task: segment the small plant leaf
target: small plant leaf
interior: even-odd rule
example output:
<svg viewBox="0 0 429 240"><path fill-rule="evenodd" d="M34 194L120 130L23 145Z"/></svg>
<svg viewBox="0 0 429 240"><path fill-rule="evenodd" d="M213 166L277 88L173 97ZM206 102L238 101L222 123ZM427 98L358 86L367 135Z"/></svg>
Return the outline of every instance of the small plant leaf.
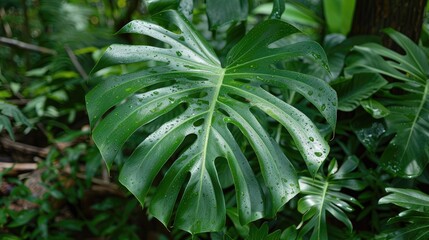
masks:
<svg viewBox="0 0 429 240"><path fill-rule="evenodd" d="M412 189L390 188L386 188L386 192L391 194L384 197L379 200L379 204L388 204L390 203L411 210L422 212L429 212L429 195L417 190Z"/></svg>
<svg viewBox="0 0 429 240"><path fill-rule="evenodd" d="M249 0L238 0L234 1L224 0L206 0L207 10L207 15L210 27L211 30L215 30L219 27L229 23L235 22L242 21L246 20L249 10Z"/></svg>
<svg viewBox="0 0 429 240"><path fill-rule="evenodd" d="M14 105L1 101L0 102L0 132L1 132L3 128L7 131L9 135L12 140L15 140L14 132L13 131L13 127L10 118L11 118L16 122L14 123L23 124L29 128L33 127L32 126L30 122L18 108Z"/></svg>
<svg viewBox="0 0 429 240"><path fill-rule="evenodd" d="M390 111L384 106L379 102L371 98L365 100L362 100L360 103L361 105L365 110L366 111L371 114L371 116L377 119L383 118L389 115L390 113Z"/></svg>
<svg viewBox="0 0 429 240"><path fill-rule="evenodd" d="M338 93L338 110L349 112L355 110L359 106L361 101L368 98L389 82L385 80L378 74L366 73L368 74L363 74L355 74L352 79L341 79L337 81L332 82L331 85Z"/></svg>
<svg viewBox="0 0 429 240"><path fill-rule="evenodd" d="M328 239L328 223L326 218L328 213L341 222L346 225L349 230L352 230L352 224L345 212L350 212L354 210L350 204L360 205L356 199L349 195L340 192L342 188L346 188L358 191L362 190L365 186L363 182L357 179L359 175L352 172L358 166L358 159L354 156L348 158L336 171L332 171L336 168L336 160L331 161L329 168L330 172L326 178L318 174L315 178L300 177L299 181L301 192L304 196L298 201L298 211L303 214L302 221L298 227L299 231L298 239L302 239L306 234L313 230L309 239Z"/></svg>

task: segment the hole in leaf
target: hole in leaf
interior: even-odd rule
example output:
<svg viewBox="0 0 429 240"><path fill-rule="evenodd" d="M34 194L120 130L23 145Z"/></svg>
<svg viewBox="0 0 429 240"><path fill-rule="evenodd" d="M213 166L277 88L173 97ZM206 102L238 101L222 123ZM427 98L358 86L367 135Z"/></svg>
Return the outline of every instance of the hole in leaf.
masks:
<svg viewBox="0 0 429 240"><path fill-rule="evenodd" d="M142 41L137 41L136 45L139 45L137 44L142 43L142 45L145 45L157 47L165 49L171 49L172 47L170 44L163 42L163 38L157 39L147 35L145 35L142 37L142 35L131 34L135 37L141 37L142 38L140 38L136 38L138 40L142 39L140 40Z"/></svg>
<svg viewBox="0 0 429 240"><path fill-rule="evenodd" d="M197 81L207 81L207 79L203 77L195 76L190 76L188 77L187 75L186 79Z"/></svg>
<svg viewBox="0 0 429 240"><path fill-rule="evenodd" d="M247 103L251 102L249 100L241 96L235 94L229 93L228 96L235 100L239 101L240 102Z"/></svg>
<svg viewBox="0 0 429 240"><path fill-rule="evenodd" d="M285 69L293 69L298 72L307 72L308 74L309 70L307 69L311 69L314 68L314 58L310 56L300 56L293 58L289 58L285 60L279 60L275 61L275 63L269 65L271 68L276 69L284 70Z"/></svg>
<svg viewBox="0 0 429 240"><path fill-rule="evenodd" d="M177 34L181 34L182 32L181 30L174 22L170 21L170 18L161 13L162 14L159 14L152 16L152 18L157 24L170 31Z"/></svg>
<svg viewBox="0 0 429 240"><path fill-rule="evenodd" d="M184 65L185 68L194 69L198 69L196 67L189 65Z"/></svg>
<svg viewBox="0 0 429 240"><path fill-rule="evenodd" d="M175 199L171 198L170 197L170 202L174 201L174 205L172 207L172 215L175 217L178 206L178 201L179 201L183 198L183 194L189 181L191 176L191 172L186 172L180 182L179 181L175 182L174 181L171 187L175 189L180 188ZM148 197L150 200L151 198L150 194L151 194L159 199L161 198L161 199L165 197L164 193L165 192L154 191L153 192L149 192ZM164 182L164 179L162 179L163 175L159 175L156 177L161 178L156 182L161 182L162 185L167 184L171 184L171 181L170 183ZM172 221L174 221L174 217L169 220L171 221L166 224L168 225L173 225ZM172 192L167 193L171 197L173 197ZM160 187L159 183L158 185L157 183L158 187ZM159 194L163 194L164 196L163 196Z"/></svg>
<svg viewBox="0 0 429 240"><path fill-rule="evenodd" d="M305 41L310 39L309 37L304 34L300 33L294 33L296 34L291 34L275 41L271 43L267 46L270 49L274 49L279 48L293 44L299 42Z"/></svg>
<svg viewBox="0 0 429 240"><path fill-rule="evenodd" d="M186 151L197 139L197 135L195 134L189 134L184 138L182 142L179 146L164 165L160 172L162 174L157 174L161 177L163 177L167 172L173 164L181 158L186 157Z"/></svg>
<svg viewBox="0 0 429 240"><path fill-rule="evenodd" d="M201 119L200 119L194 122L193 124L195 127L200 126L204 123L205 119L203 118Z"/></svg>
<svg viewBox="0 0 429 240"><path fill-rule="evenodd" d="M273 86L265 84L261 84L260 87L267 92L268 92L273 95L279 98L282 98L283 92L283 91L288 90L284 88L282 88L284 89Z"/></svg>
<svg viewBox="0 0 429 240"><path fill-rule="evenodd" d="M225 109L219 108L216 110L218 111L227 117L230 117L229 113L224 110Z"/></svg>
<svg viewBox="0 0 429 240"><path fill-rule="evenodd" d="M188 103L181 103L169 111L165 113L161 114L156 118L150 122L140 127L138 131L144 132L143 136L146 136L143 138L145 138L158 129L164 124L174 119L178 116L179 116L184 112L185 112L188 107ZM130 139L139 139L140 143L142 141L142 137L137 137L131 136Z"/></svg>
<svg viewBox="0 0 429 240"><path fill-rule="evenodd" d="M260 87L266 91L269 92L270 88L270 86L265 84L261 84Z"/></svg>
<svg viewBox="0 0 429 240"><path fill-rule="evenodd" d="M170 160L174 160L173 161L183 154L197 139L198 138L196 134L188 134L183 141L172 156Z"/></svg>
<svg viewBox="0 0 429 240"><path fill-rule="evenodd" d="M407 91L402 88L395 86L393 87L390 89L389 88L389 93L393 95L394 96L399 96L397 95L401 96L409 94L407 92Z"/></svg>
<svg viewBox="0 0 429 240"><path fill-rule="evenodd" d="M172 79L164 79L158 82L145 88L142 92L147 92L151 90L159 89L161 88L170 86L176 83L176 81Z"/></svg>
<svg viewBox="0 0 429 240"><path fill-rule="evenodd" d="M191 98L202 98L208 95L208 93L204 91L196 93L194 93L189 95L188 97Z"/></svg>
<svg viewBox="0 0 429 240"><path fill-rule="evenodd" d="M251 81L247 79L237 78L238 79L234 79L234 81L242 83L250 83Z"/></svg>

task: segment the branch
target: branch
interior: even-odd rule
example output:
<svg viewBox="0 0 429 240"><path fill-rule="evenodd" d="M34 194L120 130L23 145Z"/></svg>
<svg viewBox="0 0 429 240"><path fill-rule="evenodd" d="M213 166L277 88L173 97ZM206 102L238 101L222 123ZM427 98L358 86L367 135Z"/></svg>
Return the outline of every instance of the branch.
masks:
<svg viewBox="0 0 429 240"><path fill-rule="evenodd" d="M0 145L3 146L3 149L8 150L14 151L15 152L19 152L27 154L34 155L42 157L46 157L48 155L49 151L49 147L42 148L13 141L8 138L4 137L0 138Z"/></svg>
<svg viewBox="0 0 429 240"><path fill-rule="evenodd" d="M0 37L0 43L2 43L20 48L34 51L46 54L55 55L58 53L54 50L27 43L17 40L9 38L4 37Z"/></svg>
<svg viewBox="0 0 429 240"><path fill-rule="evenodd" d="M82 66L79 62L76 56L70 48L67 45L64 47L72 63L76 69L83 79L88 79L88 75L85 71Z"/></svg>
<svg viewBox="0 0 429 240"><path fill-rule="evenodd" d="M16 171L29 171L37 169L37 163L18 163L4 162L0 162L0 170L3 171L6 169L11 168Z"/></svg>

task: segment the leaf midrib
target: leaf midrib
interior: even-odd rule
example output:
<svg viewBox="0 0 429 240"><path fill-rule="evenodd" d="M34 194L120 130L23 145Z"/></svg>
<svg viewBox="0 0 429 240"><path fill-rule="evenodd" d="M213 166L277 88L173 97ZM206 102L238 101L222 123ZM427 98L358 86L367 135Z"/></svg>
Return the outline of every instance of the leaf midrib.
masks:
<svg viewBox="0 0 429 240"><path fill-rule="evenodd" d="M418 110L411 126L410 132L408 135L404 150L405 149L408 149L408 147L410 143L411 135L412 137L416 124L416 123L419 118L425 102L428 96L429 90L429 79L427 79L426 82L425 90L422 97L422 101L420 103ZM403 159L406 152L407 151L403 151L403 152L400 159Z"/></svg>
<svg viewBox="0 0 429 240"><path fill-rule="evenodd" d="M207 120L204 125L204 130L205 128L203 139L204 137L203 145L201 169L199 180L198 197L199 200L201 198L203 182L204 173L207 155L207 151L209 142L210 130L213 119L213 115L217 104L218 98L222 84L223 84L224 77L226 69L220 67L219 72L219 77L213 80L218 82L215 82L214 92L212 98L212 100L209 106L208 114L206 117ZM194 211L198 211L200 203L200 201L197 201L197 205Z"/></svg>
<svg viewBox="0 0 429 240"><path fill-rule="evenodd" d="M316 239L320 239L320 230L322 219L322 211L323 213L325 204L325 199L327 194L328 186L329 188L329 183L327 180L324 185L322 194L321 199L321 205L319 209L317 225L319 230L318 233L318 238Z"/></svg>

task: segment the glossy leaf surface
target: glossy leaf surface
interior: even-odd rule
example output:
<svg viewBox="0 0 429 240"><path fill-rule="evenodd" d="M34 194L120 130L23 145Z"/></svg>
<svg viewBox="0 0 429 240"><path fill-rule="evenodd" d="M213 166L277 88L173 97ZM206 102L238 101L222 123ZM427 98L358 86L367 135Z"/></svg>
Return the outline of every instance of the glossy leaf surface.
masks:
<svg viewBox="0 0 429 240"><path fill-rule="evenodd" d="M387 204L391 203L396 205L407 209L412 210L423 212L429 212L429 195L417 190L412 189L390 188L386 188L386 192L390 194L384 197L379 200L379 204Z"/></svg>
<svg viewBox="0 0 429 240"><path fill-rule="evenodd" d="M352 24L354 8L355 8L355 0L324 0L323 3L324 9L327 25L328 31L333 32L340 33L344 35L347 35L351 28Z"/></svg>
<svg viewBox="0 0 429 240"><path fill-rule="evenodd" d="M429 238L429 195L417 190L412 189L390 188L386 188L386 190L389 194L379 200L379 204L393 204L408 209L398 214L398 216L389 219L389 224L401 224L398 226L403 226L404 222L406 225L403 227L398 227L389 232L389 239L416 239L421 240Z"/></svg>
<svg viewBox="0 0 429 240"><path fill-rule="evenodd" d="M214 30L223 25L228 23L246 20L249 10L249 0L237 0L233 1L227 0L206 0L207 10L207 15L210 27L210 29Z"/></svg>
<svg viewBox="0 0 429 240"><path fill-rule="evenodd" d="M402 55L377 44L367 44L354 48L361 53L364 59L353 63L348 70L354 72L370 71L382 74L398 80L398 82L391 83L385 87L391 89L398 89L403 93L399 95L393 94L390 91L385 93L382 103L391 113L385 118L388 126L387 133L394 136L385 150L381 158L381 164L392 173L404 177L414 177L419 176L429 161L429 62L423 50L409 39L403 35L391 29L384 31L400 46L402 47L406 54Z"/></svg>
<svg viewBox="0 0 429 240"><path fill-rule="evenodd" d="M384 106L379 102L371 98L363 100L360 103L361 105L364 109L366 111L373 117L376 119L380 119L385 117L389 115L390 113L390 111Z"/></svg>
<svg viewBox="0 0 429 240"><path fill-rule="evenodd" d="M137 146L122 168L119 180L142 204L156 177L164 172L149 206L150 212L167 226L171 225L171 218L175 212L174 226L192 233L219 231L225 223L226 210L223 193L219 177L222 173L217 164L227 165L234 183L239 220L243 224L267 216L273 216L287 201L298 193L298 180L293 167L278 145L271 138L255 116L253 110L257 109L282 124L290 134L312 174L316 173L329 151L329 147L312 121L298 110L264 89L265 85L291 89L303 95L320 111L333 129L335 125L337 101L335 91L318 78L300 73L274 67L276 62L308 55L313 56L318 63L326 66L326 58L320 46L314 42L301 42L271 49L270 44L298 31L293 27L279 20L269 20L257 25L228 53L224 69L210 46L183 16L174 11L167 11L160 14L154 21L174 23L173 31L160 25L144 21L132 21L119 32L142 34L152 37L164 43L166 47L118 45L111 45L96 66L95 71L111 65L153 61L159 64L138 72L107 78L87 94L87 106L95 142L109 167L128 139L139 129L168 115L166 120ZM255 153L259 165L258 169L253 169L231 130L232 126L239 130Z"/></svg>
<svg viewBox="0 0 429 240"><path fill-rule="evenodd" d="M304 196L298 202L298 211L303 214L302 221L299 227L300 229L298 239L300 239L312 230L310 237L311 240L322 239L328 239L328 228L327 215L328 213L341 222L346 225L350 231L352 228L352 224L345 212L353 211L351 204L359 205L358 201L351 196L341 192L341 189L346 188L358 191L364 189L364 183L357 179L358 175L352 172L358 166L358 159L355 157L350 157L338 168L335 158L328 167L328 176L326 177L319 175L315 178L301 177L299 181L301 192Z"/></svg>
<svg viewBox="0 0 429 240"><path fill-rule="evenodd" d="M338 109L347 112L352 111L358 107L360 103L360 101L366 99L376 92L382 87L387 84L387 81L383 79L380 75L376 74L358 74L354 75L352 79L341 79L331 83L331 86L337 91L338 95Z"/></svg>

